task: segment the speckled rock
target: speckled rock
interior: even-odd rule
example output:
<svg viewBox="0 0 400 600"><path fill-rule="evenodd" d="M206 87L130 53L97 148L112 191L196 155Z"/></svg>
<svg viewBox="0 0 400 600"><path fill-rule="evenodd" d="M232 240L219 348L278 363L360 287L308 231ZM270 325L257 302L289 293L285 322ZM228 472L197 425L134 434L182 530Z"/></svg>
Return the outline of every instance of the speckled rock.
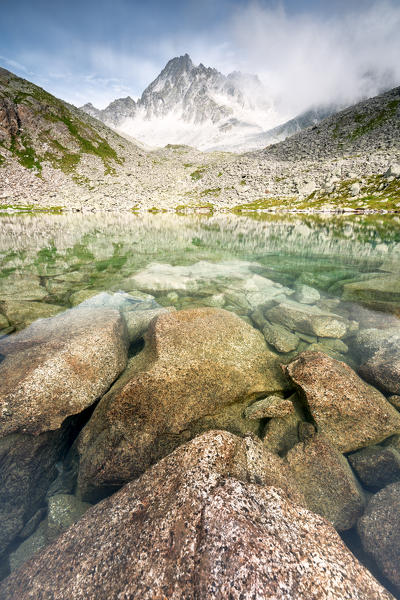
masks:
<svg viewBox="0 0 400 600"><path fill-rule="evenodd" d="M10 570L13 571L19 568L22 564L36 553L47 545L47 521L45 518L39 525L32 535L19 545L17 549L10 554Z"/></svg>
<svg viewBox="0 0 400 600"><path fill-rule="evenodd" d="M393 395L389 397L388 396L388 401L399 410L400 410L400 395Z"/></svg>
<svg viewBox="0 0 400 600"><path fill-rule="evenodd" d="M245 411L245 417L248 419L253 420L265 418L282 417L289 415L295 412L294 404L289 399L285 399L279 396L274 395L257 401L248 407Z"/></svg>
<svg viewBox="0 0 400 600"><path fill-rule="evenodd" d="M296 349L299 343L299 337L280 324L273 324L266 322L263 328L263 333L267 342L275 348L278 352L287 353Z"/></svg>
<svg viewBox="0 0 400 600"><path fill-rule="evenodd" d="M3 525L0 531L0 553L7 546L41 505L49 485L56 474L55 464L69 437L71 427L75 426L73 416L83 411L104 394L126 364L127 348L125 326L118 312L100 309L91 311L81 310L71 310L53 318L39 321L23 331L0 341L0 353L5 357L0 366L0 473L2 480L0 491L0 515Z"/></svg>
<svg viewBox="0 0 400 600"><path fill-rule="evenodd" d="M366 362L359 367L358 371L362 377L385 393L394 394L396 395L400 393L400 345L396 345L391 348L387 347L377 352Z"/></svg>
<svg viewBox="0 0 400 600"><path fill-rule="evenodd" d="M381 441L390 436L400 432L400 415L378 390L364 382L349 366L322 353L307 351L301 354L291 363L285 367L285 371L303 395L310 411L318 428L319 432L324 433L341 452L349 452Z"/></svg>
<svg viewBox="0 0 400 600"><path fill-rule="evenodd" d="M129 341L132 342L136 341L142 337L147 330L151 321L156 317L162 314L174 311L176 309L172 307L167 307L165 308L157 308L152 310L134 311L130 311L124 312L124 317L127 327Z"/></svg>
<svg viewBox="0 0 400 600"><path fill-rule="evenodd" d="M305 415L301 404L294 394L290 399L293 404L295 411L283 417L275 417L270 419L267 424L264 431L263 443L266 448L279 455L284 456L293 446L299 442L299 426L305 418Z"/></svg>
<svg viewBox="0 0 400 600"><path fill-rule="evenodd" d="M348 456L350 464L364 486L373 490L378 490L385 486L400 480L400 452L392 447L371 446L362 449Z"/></svg>
<svg viewBox="0 0 400 600"><path fill-rule="evenodd" d="M294 297L295 300L301 303L306 304L314 304L320 300L320 294L318 290L310 286L304 284L298 283L296 286L296 291Z"/></svg>
<svg viewBox="0 0 400 600"><path fill-rule="evenodd" d="M221 309L205 308L187 310L161 315L153 320L145 337L145 349L132 360L123 375L99 404L89 422L80 434L77 446L80 457L78 485L83 498L90 501L139 475L153 463L202 431L214 428L225 429L242 434L258 431L258 423L244 418L243 411L251 400L265 393L282 390L286 384L276 356L268 351L262 334L233 314Z"/></svg>
<svg viewBox="0 0 400 600"><path fill-rule="evenodd" d="M48 503L47 530L47 536L48 540L54 539L64 531L71 525L80 519L83 514L91 507L91 504L80 501L76 496L69 494L58 494L49 498Z"/></svg>
<svg viewBox="0 0 400 600"><path fill-rule="evenodd" d="M308 508L326 518L339 530L346 530L353 527L362 513L365 503L364 495L346 459L324 436L318 434L294 446L288 453L286 457L294 477L306 500Z"/></svg>
<svg viewBox="0 0 400 600"><path fill-rule="evenodd" d="M374 495L369 501L364 514L358 522L358 530L364 550L373 557L382 572L396 587L400 594L400 481L387 486Z"/></svg>
<svg viewBox="0 0 400 600"><path fill-rule="evenodd" d="M52 304L48 304L44 302L36 302L22 301L12 298L0 302L0 310L6 315L8 320L12 326L19 330L24 328L31 324L38 319L49 318L65 310L64 307Z"/></svg>
<svg viewBox="0 0 400 600"><path fill-rule="evenodd" d="M266 311L266 316L268 320L283 325L291 330L296 330L308 334L324 337L342 338L346 333L348 329L348 324L344 318L338 315L323 311L317 307L308 305L293 301L286 301Z"/></svg>
<svg viewBox="0 0 400 600"><path fill-rule="evenodd" d="M251 598L306 598L312 600L359 598L371 600L388 600L392 598L346 548L332 527L323 519L289 500L285 493L273 487L264 487L238 480L237 438L227 433L206 433L178 449L118 492L91 509L48 548L6 579L0 586L0 600L20 599L61 600L97 600L104 598L191 600L235 600ZM246 466L241 465L242 475L246 477Z"/></svg>

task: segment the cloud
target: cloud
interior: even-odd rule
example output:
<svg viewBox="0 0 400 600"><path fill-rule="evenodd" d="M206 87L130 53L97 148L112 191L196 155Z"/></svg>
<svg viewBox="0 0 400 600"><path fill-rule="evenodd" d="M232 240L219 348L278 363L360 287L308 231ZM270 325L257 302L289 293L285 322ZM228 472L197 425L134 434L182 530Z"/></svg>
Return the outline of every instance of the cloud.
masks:
<svg viewBox="0 0 400 600"><path fill-rule="evenodd" d="M270 92L280 103L283 110L295 113L314 105L329 103L333 101L349 104L362 97L375 95L383 89L400 83L400 6L398 2L381 0L373 2L359 2L357 7L351 4L339 14L328 16L318 13L288 13L281 3L272 8L259 3L254 3L237 11L230 21L230 41L235 50L235 58L242 68L257 72L261 76Z"/></svg>

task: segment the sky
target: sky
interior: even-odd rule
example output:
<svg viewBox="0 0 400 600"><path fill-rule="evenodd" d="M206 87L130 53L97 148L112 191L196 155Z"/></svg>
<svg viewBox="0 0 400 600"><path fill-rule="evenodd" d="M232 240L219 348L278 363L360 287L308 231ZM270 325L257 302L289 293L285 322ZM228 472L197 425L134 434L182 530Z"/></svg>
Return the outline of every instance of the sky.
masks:
<svg viewBox="0 0 400 600"><path fill-rule="evenodd" d="M400 84L400 0L140 0L0 0L0 65L41 86L53 94L78 106L90 101L101 109L114 99L129 95L136 99L170 59L188 52L194 62L214 67L226 74L234 70L258 74L272 98L286 114L295 114L314 105L336 102L350 103L362 97L374 95L383 89Z"/></svg>

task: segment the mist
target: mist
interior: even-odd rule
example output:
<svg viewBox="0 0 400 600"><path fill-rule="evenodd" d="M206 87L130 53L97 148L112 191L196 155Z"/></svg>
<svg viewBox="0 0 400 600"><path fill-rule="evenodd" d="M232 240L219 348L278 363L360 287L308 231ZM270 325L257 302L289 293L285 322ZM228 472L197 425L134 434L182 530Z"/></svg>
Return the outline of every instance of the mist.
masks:
<svg viewBox="0 0 400 600"><path fill-rule="evenodd" d="M254 2L250 7L236 11L230 22L230 48L235 50L229 61L234 62L242 69L259 74L269 92L283 113L297 114L313 105L336 103L349 105L362 98L374 96L384 90L400 84L400 4L386 1L360 2L357 10L354 6L346 12L327 17L317 13L301 14L288 13L281 4L271 9Z"/></svg>

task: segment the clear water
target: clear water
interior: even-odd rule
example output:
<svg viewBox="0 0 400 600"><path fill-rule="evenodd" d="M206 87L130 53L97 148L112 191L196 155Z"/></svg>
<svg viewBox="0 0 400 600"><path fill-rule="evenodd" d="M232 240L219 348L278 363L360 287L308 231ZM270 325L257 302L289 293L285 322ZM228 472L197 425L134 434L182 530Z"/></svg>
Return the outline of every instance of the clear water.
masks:
<svg viewBox="0 0 400 600"><path fill-rule="evenodd" d="M253 218L224 215L215 216L131 215L94 214L76 215L4 216L0 218L0 336L10 335L26 326L36 318L50 316L102 292L125 292L142 298L149 293L161 306L174 306L178 309L201 306L216 306L235 312L255 327L260 327L254 312L266 302L272 305L282 298L299 301L299 285L312 287L312 305L324 312L336 315L352 324L353 329L339 341L322 339L315 335L301 336L297 349L280 353L283 363L310 346L320 345L323 350L355 367L364 357L355 354L352 343L355 329L400 327L400 216L394 215L320 217L302 216L258 216Z"/></svg>

